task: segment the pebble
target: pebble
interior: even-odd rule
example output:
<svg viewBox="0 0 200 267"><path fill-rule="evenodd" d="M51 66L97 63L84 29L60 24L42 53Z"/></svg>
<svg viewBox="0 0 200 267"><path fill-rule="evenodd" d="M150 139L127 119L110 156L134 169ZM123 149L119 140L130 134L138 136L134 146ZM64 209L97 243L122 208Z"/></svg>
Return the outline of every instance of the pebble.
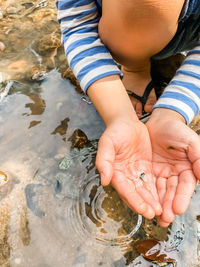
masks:
<svg viewBox="0 0 200 267"><path fill-rule="evenodd" d="M8 182L8 178L6 174L2 171L0 171L0 186L6 184Z"/></svg>
<svg viewBox="0 0 200 267"><path fill-rule="evenodd" d="M5 44L2 42L0 42L0 52L4 50L5 48Z"/></svg>
<svg viewBox="0 0 200 267"><path fill-rule="evenodd" d="M3 17L3 14L0 10L0 19L4 18Z"/></svg>
<svg viewBox="0 0 200 267"><path fill-rule="evenodd" d="M16 14L18 10L17 9L17 8L10 6L12 7L8 7L6 10L7 14Z"/></svg>

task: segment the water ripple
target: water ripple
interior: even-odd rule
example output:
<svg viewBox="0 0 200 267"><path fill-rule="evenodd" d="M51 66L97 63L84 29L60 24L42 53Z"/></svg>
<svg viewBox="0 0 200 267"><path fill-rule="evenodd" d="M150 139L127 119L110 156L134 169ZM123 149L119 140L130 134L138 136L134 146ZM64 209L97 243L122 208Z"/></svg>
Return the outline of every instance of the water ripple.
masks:
<svg viewBox="0 0 200 267"><path fill-rule="evenodd" d="M86 181L83 181L80 187L79 201L77 201L72 209L70 209L71 217L70 221L73 222L75 231L80 238L81 235L83 239L87 237L94 239L104 245L109 246L118 246L123 247L128 245L132 240L133 235L138 231L141 225L142 221L142 216L135 213L128 208L121 200L118 195L112 187L103 188L100 183L99 175L95 175Z"/></svg>

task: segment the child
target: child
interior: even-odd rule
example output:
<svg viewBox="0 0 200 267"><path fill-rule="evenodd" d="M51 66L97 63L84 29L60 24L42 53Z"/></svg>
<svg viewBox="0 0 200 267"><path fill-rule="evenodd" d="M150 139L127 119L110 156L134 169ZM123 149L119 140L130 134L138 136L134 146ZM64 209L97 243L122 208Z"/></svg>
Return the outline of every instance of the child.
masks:
<svg viewBox="0 0 200 267"><path fill-rule="evenodd" d="M183 214L187 208L196 184L196 179L200 179L200 141L198 136L187 126L198 112L200 107L200 45L199 41L200 27L200 0L182 0L176 1L156 0L90 0L58 0L56 3L66 55L70 66L79 81L82 88L89 96L105 123L106 129L99 141L96 164L101 176L101 183L105 186L111 183L128 206L137 212L150 219L156 215L161 226L166 227L173 221L176 214ZM158 59L168 57L179 52L190 50L186 59L158 101L156 103L156 95L150 73L150 58ZM149 120L145 125L138 119L144 111L151 112L153 107L153 111ZM115 61L123 65L120 71ZM130 96L126 94L128 89Z"/></svg>

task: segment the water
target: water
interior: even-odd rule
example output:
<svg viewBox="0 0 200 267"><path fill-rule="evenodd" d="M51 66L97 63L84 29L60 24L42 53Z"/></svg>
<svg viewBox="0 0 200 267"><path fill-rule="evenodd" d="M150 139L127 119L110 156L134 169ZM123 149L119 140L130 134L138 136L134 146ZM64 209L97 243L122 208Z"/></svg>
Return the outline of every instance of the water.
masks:
<svg viewBox="0 0 200 267"><path fill-rule="evenodd" d="M199 255L199 237L200 225L197 217L200 212L199 206L200 196L198 186L187 212L184 216L178 216L172 226L167 229L162 228L157 225L155 220L147 220L131 211L120 199L117 193L111 186L104 188L100 185L100 178L95 166L95 158L98 140L104 129L104 124L93 106L83 100L77 85L72 85L70 80L61 79L67 68L62 46L58 43L59 35L59 27L56 21L56 11L53 1L47 1L40 6L40 1L27 2L23 1L1 1L0 10L4 17L0 19L1 30L0 41L5 44L5 49L0 54L1 58L0 65L0 141L1 147L0 170L0 229L0 266L61 267L90 267L103 266L107 267L140 266L158 266L148 262L136 252L134 243L138 240L152 238L164 241L178 250L177 267L200 266ZM192 126L197 132L200 126L197 119ZM48 39L43 39L44 33L48 34ZM82 148L75 148L78 143ZM6 179L2 172L8 175Z"/></svg>

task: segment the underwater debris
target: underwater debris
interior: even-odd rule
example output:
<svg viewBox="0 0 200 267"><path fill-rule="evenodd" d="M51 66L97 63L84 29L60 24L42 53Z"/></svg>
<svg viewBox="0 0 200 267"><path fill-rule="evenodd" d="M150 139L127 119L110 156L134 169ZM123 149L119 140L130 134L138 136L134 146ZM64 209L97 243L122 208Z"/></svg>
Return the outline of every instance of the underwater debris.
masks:
<svg viewBox="0 0 200 267"><path fill-rule="evenodd" d="M138 253L139 253L146 259L152 262L157 264L159 266L167 266L168 264L172 264L173 267L177 266L176 265L177 252L174 248L167 246L165 242L151 239L147 239L149 240L144 240L136 242L135 246Z"/></svg>

